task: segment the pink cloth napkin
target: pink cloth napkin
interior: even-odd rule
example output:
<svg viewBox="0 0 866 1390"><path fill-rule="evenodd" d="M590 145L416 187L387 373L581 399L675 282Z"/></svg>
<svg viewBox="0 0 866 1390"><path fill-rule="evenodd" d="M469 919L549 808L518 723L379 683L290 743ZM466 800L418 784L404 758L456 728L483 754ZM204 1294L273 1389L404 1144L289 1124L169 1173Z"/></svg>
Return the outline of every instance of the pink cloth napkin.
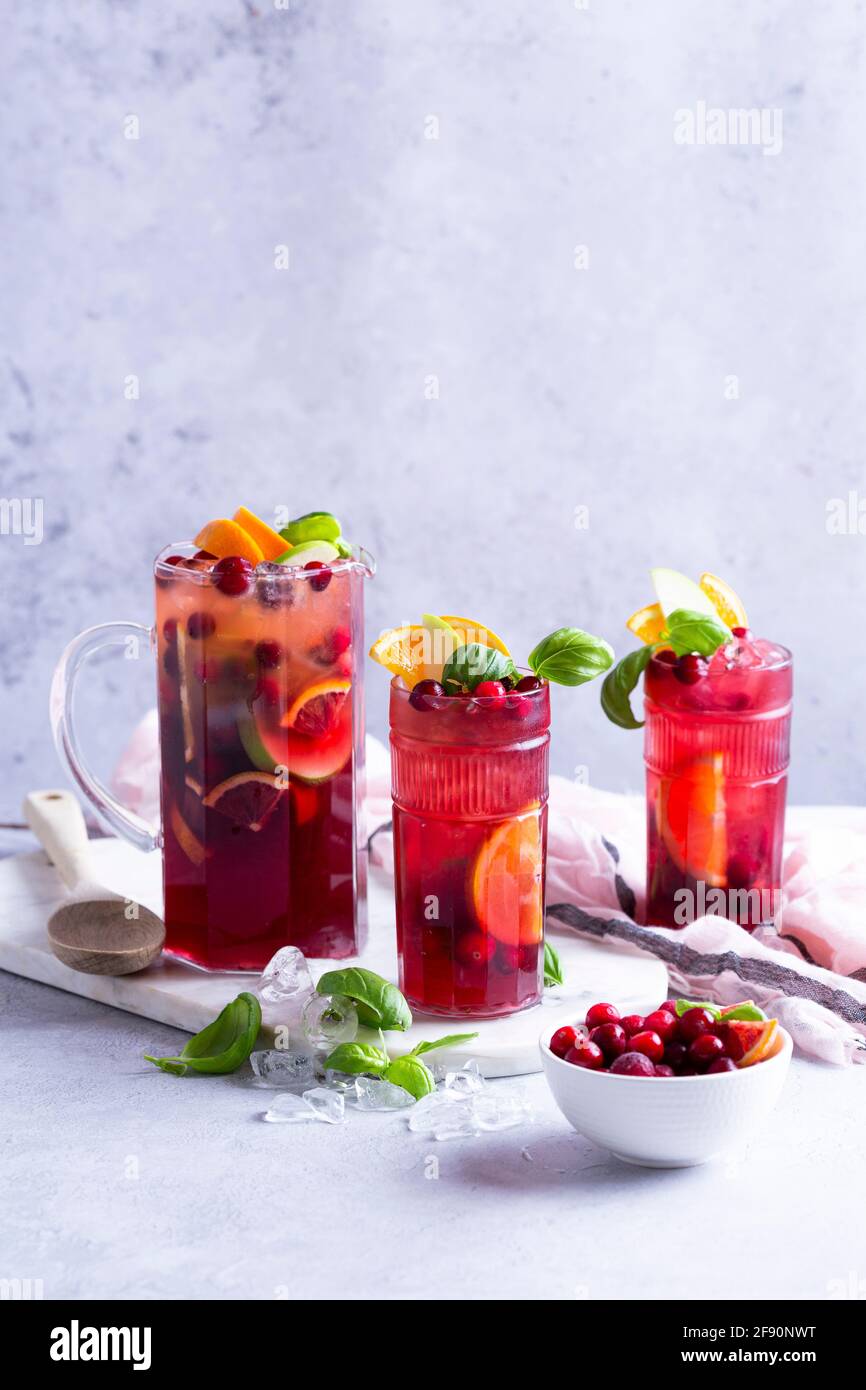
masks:
<svg viewBox="0 0 866 1390"><path fill-rule="evenodd" d="M791 807L787 817L781 912L776 926L749 933L723 917L706 916L677 931L644 926L645 813L643 796L612 793L551 777L547 877L548 923L589 936L620 938L665 960L673 989L683 995L729 1004L749 997L782 1022L802 1053L837 1065L866 1059L866 808L828 807ZM151 821L158 820L158 757L156 720L154 711L140 723L115 772L112 785L123 801ZM378 740L368 736L366 822L371 861L393 874L389 752Z"/></svg>

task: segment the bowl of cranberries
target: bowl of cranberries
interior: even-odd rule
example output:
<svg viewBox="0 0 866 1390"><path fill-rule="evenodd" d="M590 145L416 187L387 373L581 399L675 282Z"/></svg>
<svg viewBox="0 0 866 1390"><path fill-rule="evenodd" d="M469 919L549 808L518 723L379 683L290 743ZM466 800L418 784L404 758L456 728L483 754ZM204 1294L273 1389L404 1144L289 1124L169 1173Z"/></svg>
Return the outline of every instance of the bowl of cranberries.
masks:
<svg viewBox="0 0 866 1390"><path fill-rule="evenodd" d="M594 1003L581 1020L541 1036L540 1045L544 1071L559 1109L576 1130L627 1162L654 1167L683 1167L704 1163L727 1148L744 1143L779 1100L792 1052L791 1036L750 1001L725 1008L711 1003L669 999L645 1015L622 1015L612 1003Z"/></svg>

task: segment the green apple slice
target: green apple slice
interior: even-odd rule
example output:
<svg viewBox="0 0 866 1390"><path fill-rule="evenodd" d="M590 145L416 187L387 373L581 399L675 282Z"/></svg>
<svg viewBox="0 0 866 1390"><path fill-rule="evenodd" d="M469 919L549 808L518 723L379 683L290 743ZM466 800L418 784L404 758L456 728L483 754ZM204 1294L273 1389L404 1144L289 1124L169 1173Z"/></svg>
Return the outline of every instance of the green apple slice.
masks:
<svg viewBox="0 0 866 1390"><path fill-rule="evenodd" d="M304 515L291 521L279 532L292 546L311 541L336 541L341 535L341 526L339 520L330 513L321 511L315 511Z"/></svg>
<svg viewBox="0 0 866 1390"><path fill-rule="evenodd" d="M340 558L340 553L336 546L328 541L320 540L311 540L297 544L277 558L277 563L293 566L298 565L302 566L312 561L317 561L327 564L333 563Z"/></svg>
<svg viewBox="0 0 866 1390"><path fill-rule="evenodd" d="M444 667L462 641L460 635L443 618L425 612L422 616L423 627L430 633L430 644L431 652L429 664Z"/></svg>
<svg viewBox="0 0 866 1390"><path fill-rule="evenodd" d="M666 619L676 610L688 610L700 613L719 621L718 611L696 582L674 570L666 568L653 568L650 573L658 601Z"/></svg>

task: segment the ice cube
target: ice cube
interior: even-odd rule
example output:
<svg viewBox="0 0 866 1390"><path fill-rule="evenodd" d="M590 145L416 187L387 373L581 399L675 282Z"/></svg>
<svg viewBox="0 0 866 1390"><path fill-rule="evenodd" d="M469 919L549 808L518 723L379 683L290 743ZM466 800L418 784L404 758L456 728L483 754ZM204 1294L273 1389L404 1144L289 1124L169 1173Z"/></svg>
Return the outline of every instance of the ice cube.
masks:
<svg viewBox="0 0 866 1390"><path fill-rule="evenodd" d="M256 992L262 1000L268 1003L278 1003L300 995L307 997L313 992L314 987L305 956L297 947L287 946L279 949L267 964L256 987Z"/></svg>
<svg viewBox="0 0 866 1390"><path fill-rule="evenodd" d="M313 1121L316 1117L315 1113L303 1098L290 1092L285 1092L275 1097L267 1111L263 1113L262 1118L266 1121L276 1123L300 1123Z"/></svg>
<svg viewBox="0 0 866 1390"><path fill-rule="evenodd" d="M468 1096L462 1098L457 1105L449 1105L441 1108L434 1116L431 1136L438 1141L444 1141L477 1136L480 1127L476 1116L473 1102L475 1097Z"/></svg>
<svg viewBox="0 0 866 1390"><path fill-rule="evenodd" d="M291 1088L310 1085L315 1080L313 1059L310 1055L296 1052L270 1049L252 1052L250 1060L258 1085L276 1088Z"/></svg>
<svg viewBox="0 0 866 1390"><path fill-rule="evenodd" d="M532 1110L521 1091L496 1086L487 1088L484 1094L473 1095L472 1102L475 1122L480 1130L489 1132L513 1128L530 1121L532 1117Z"/></svg>
<svg viewBox="0 0 866 1390"><path fill-rule="evenodd" d="M458 1123L457 1112L469 1111L469 1096L458 1091L445 1089L435 1091L417 1101L409 1118L409 1128L414 1132L426 1135L434 1135L439 1124L446 1124L447 1117L453 1109L455 1114L451 1124Z"/></svg>
<svg viewBox="0 0 866 1390"><path fill-rule="evenodd" d="M316 1070L316 1079L321 1087L328 1089L335 1090L351 1096L355 1089L356 1075L344 1073L328 1068L323 1071L320 1058Z"/></svg>
<svg viewBox="0 0 866 1390"><path fill-rule="evenodd" d="M352 1041L356 1037L359 1025L357 1008L352 1000L339 994L329 995L316 993L306 1004L303 1014L303 1028L306 1038L316 1047L333 1049L340 1043Z"/></svg>
<svg viewBox="0 0 866 1390"><path fill-rule="evenodd" d="M484 1087L485 1083L478 1064L473 1058L459 1070L448 1071L445 1078L445 1089L467 1095L480 1092Z"/></svg>
<svg viewBox="0 0 866 1390"><path fill-rule="evenodd" d="M361 1076L356 1079L356 1101L359 1109L371 1111L390 1111L403 1109L415 1104L413 1097L401 1087L381 1078L373 1078Z"/></svg>
<svg viewBox="0 0 866 1390"><path fill-rule="evenodd" d="M316 1119L332 1124L339 1124L345 1122L345 1099L342 1093L321 1087L316 1087L303 1092L303 1101L312 1112Z"/></svg>

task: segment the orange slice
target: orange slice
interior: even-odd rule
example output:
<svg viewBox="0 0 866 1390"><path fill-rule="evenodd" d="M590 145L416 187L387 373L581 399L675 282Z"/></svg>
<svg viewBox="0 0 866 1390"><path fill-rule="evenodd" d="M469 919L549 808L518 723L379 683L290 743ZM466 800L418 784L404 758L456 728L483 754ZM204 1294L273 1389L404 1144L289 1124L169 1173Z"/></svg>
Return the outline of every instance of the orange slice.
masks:
<svg viewBox="0 0 866 1390"><path fill-rule="evenodd" d="M292 546L275 530L245 507L240 506L234 515L233 521L238 524L260 549L265 561L275 561Z"/></svg>
<svg viewBox="0 0 866 1390"><path fill-rule="evenodd" d="M207 854L204 846L187 824L176 805L172 804L169 816L170 825L176 841L192 864L199 868L204 862Z"/></svg>
<svg viewBox="0 0 866 1390"><path fill-rule="evenodd" d="M646 644L651 644L659 641L666 625L665 617L660 604L656 602L648 605L638 610L627 620L626 625L631 632Z"/></svg>
<svg viewBox="0 0 866 1390"><path fill-rule="evenodd" d="M450 615L441 615L441 621L448 624L457 634L461 645L476 643L490 647L510 657L510 652L502 640L490 629L485 624L466 618Z"/></svg>
<svg viewBox="0 0 866 1390"><path fill-rule="evenodd" d="M425 679L440 679L442 672L442 661L436 662L432 659L435 651L433 633L422 624L409 624L385 631L370 648L369 656L395 676L402 677L410 687Z"/></svg>
<svg viewBox="0 0 866 1390"><path fill-rule="evenodd" d="M236 520L218 519L206 524L195 539L195 545L220 559L234 555L247 560L253 565L257 565L263 561L264 557L261 547ZM281 553L287 548L284 544Z"/></svg>
<svg viewBox="0 0 866 1390"><path fill-rule="evenodd" d="M351 681L340 679L321 681L308 688L295 701L280 721L283 727L314 738L323 738L332 734L339 726L344 705L351 688Z"/></svg>
<svg viewBox="0 0 866 1390"><path fill-rule="evenodd" d="M700 588L713 604L723 622L729 627L748 627L748 619L743 603L737 594L725 581L710 573L706 572L701 575L699 582Z"/></svg>
<svg viewBox="0 0 866 1390"><path fill-rule="evenodd" d="M727 844L723 754L717 753L691 763L676 775L660 779L657 807L659 831L674 861L680 869L697 879L703 879L709 886L722 887L726 884Z"/></svg>
<svg viewBox="0 0 866 1390"><path fill-rule="evenodd" d="M499 941L513 946L541 942L543 934L543 899L541 826L537 814L533 812L500 824L481 846L472 869L472 899L480 926Z"/></svg>
<svg viewBox="0 0 866 1390"><path fill-rule="evenodd" d="M284 791L276 783L274 775L262 772L245 772L233 776L218 784L204 799L203 804L226 816L236 824L252 831L260 831L274 810Z"/></svg>

